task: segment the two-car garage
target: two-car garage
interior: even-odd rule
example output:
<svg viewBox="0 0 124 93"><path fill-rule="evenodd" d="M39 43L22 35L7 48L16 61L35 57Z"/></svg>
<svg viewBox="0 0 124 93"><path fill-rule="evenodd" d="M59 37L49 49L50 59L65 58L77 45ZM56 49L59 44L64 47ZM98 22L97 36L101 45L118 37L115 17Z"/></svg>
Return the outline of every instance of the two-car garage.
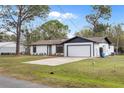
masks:
<svg viewBox="0 0 124 93"><path fill-rule="evenodd" d="M83 57L81 56L86 57L91 57L91 45L67 45L67 56L74 57Z"/></svg>
<svg viewBox="0 0 124 93"><path fill-rule="evenodd" d="M93 56L93 52L92 45L94 44L90 43L89 44L87 43L88 44L85 43L81 44L83 43L76 44L78 43L74 44L76 43L66 43L64 46L64 55L70 57L92 57Z"/></svg>
<svg viewBox="0 0 124 93"><path fill-rule="evenodd" d="M70 57L93 57L94 53L94 42L93 41L86 38L84 38L76 36L76 37L70 39L64 42L64 56L67 57L67 56Z"/></svg>
<svg viewBox="0 0 124 93"><path fill-rule="evenodd" d="M114 53L114 49L111 49L111 41L106 37L96 37L88 38L76 36L72 38L64 42L63 41L64 47L64 56L67 57L101 57L101 54L105 56L111 55L111 53ZM102 49L102 51L99 50Z"/></svg>

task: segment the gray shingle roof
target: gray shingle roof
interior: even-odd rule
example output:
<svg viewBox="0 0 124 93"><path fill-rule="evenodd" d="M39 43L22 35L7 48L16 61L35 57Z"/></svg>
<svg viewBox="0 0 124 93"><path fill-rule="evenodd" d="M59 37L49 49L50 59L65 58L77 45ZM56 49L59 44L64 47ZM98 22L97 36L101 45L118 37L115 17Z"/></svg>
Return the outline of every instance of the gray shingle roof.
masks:
<svg viewBox="0 0 124 93"><path fill-rule="evenodd" d="M32 45L47 45L60 44L68 39L62 39L60 40L40 40L31 44Z"/></svg>
<svg viewBox="0 0 124 93"><path fill-rule="evenodd" d="M31 44L31 45L54 45L54 44L61 44L67 41L70 40L70 39L61 39L61 40L40 40ZM101 42L106 42L106 38L108 42L112 43L108 39L107 37L92 37L92 38L85 38L85 37L81 37L81 38L84 38L93 42L92 42L101 43ZM76 36L76 37L79 37L79 36ZM73 38L75 38L74 36ZM72 38L71 39L72 39Z"/></svg>
<svg viewBox="0 0 124 93"><path fill-rule="evenodd" d="M98 43L103 42L105 42L105 38L107 37L93 37L91 38L87 38L90 40L94 41Z"/></svg>

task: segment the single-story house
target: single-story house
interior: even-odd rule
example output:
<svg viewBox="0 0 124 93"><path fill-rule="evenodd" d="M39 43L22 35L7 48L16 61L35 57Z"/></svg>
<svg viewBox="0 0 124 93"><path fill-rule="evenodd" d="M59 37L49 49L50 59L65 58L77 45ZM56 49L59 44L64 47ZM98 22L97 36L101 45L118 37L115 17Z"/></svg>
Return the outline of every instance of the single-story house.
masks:
<svg viewBox="0 0 124 93"><path fill-rule="evenodd" d="M114 53L114 46L110 45L112 44L110 40L106 37L98 37L88 38L76 36L74 37L69 39L55 40L40 40L31 44L30 51L31 54L34 55L61 55L67 57L67 56L70 57L100 57L104 52L104 55L111 55L111 53Z"/></svg>
<svg viewBox="0 0 124 93"><path fill-rule="evenodd" d="M16 52L16 42L7 42L3 41L5 42L0 42L0 55L4 55L15 54ZM25 49L23 45L21 43L20 48L20 53L25 53Z"/></svg>

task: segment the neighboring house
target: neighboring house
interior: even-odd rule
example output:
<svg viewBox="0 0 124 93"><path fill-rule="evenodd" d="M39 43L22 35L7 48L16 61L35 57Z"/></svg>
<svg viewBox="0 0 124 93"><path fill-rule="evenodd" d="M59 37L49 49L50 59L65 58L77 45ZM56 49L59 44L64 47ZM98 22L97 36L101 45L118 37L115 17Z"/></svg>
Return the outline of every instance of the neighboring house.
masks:
<svg viewBox="0 0 124 93"><path fill-rule="evenodd" d="M112 54L110 53L114 53L114 46L111 45L111 41L106 37L99 37L87 38L76 36L70 39L64 40L41 40L37 42L31 44L31 54L34 55L32 54L37 55L35 54L40 55L62 55L66 57L68 56L71 57L100 57L103 53L105 56L110 55Z"/></svg>
<svg viewBox="0 0 124 93"><path fill-rule="evenodd" d="M7 55L11 54L15 54L16 52L16 43L14 42L0 42L0 55L6 55L7 53ZM20 48L20 53L24 53L25 51L25 49L23 45L21 45Z"/></svg>

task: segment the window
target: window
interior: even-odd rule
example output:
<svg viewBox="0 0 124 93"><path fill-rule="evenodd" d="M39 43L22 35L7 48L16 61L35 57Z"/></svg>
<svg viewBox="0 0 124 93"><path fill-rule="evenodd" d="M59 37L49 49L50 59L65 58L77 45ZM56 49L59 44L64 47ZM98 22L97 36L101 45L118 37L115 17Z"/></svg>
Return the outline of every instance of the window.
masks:
<svg viewBox="0 0 124 93"><path fill-rule="evenodd" d="M33 53L36 53L36 46L33 46Z"/></svg>
<svg viewBox="0 0 124 93"><path fill-rule="evenodd" d="M63 51L63 45L57 45L56 48L56 53L63 53L64 49Z"/></svg>

